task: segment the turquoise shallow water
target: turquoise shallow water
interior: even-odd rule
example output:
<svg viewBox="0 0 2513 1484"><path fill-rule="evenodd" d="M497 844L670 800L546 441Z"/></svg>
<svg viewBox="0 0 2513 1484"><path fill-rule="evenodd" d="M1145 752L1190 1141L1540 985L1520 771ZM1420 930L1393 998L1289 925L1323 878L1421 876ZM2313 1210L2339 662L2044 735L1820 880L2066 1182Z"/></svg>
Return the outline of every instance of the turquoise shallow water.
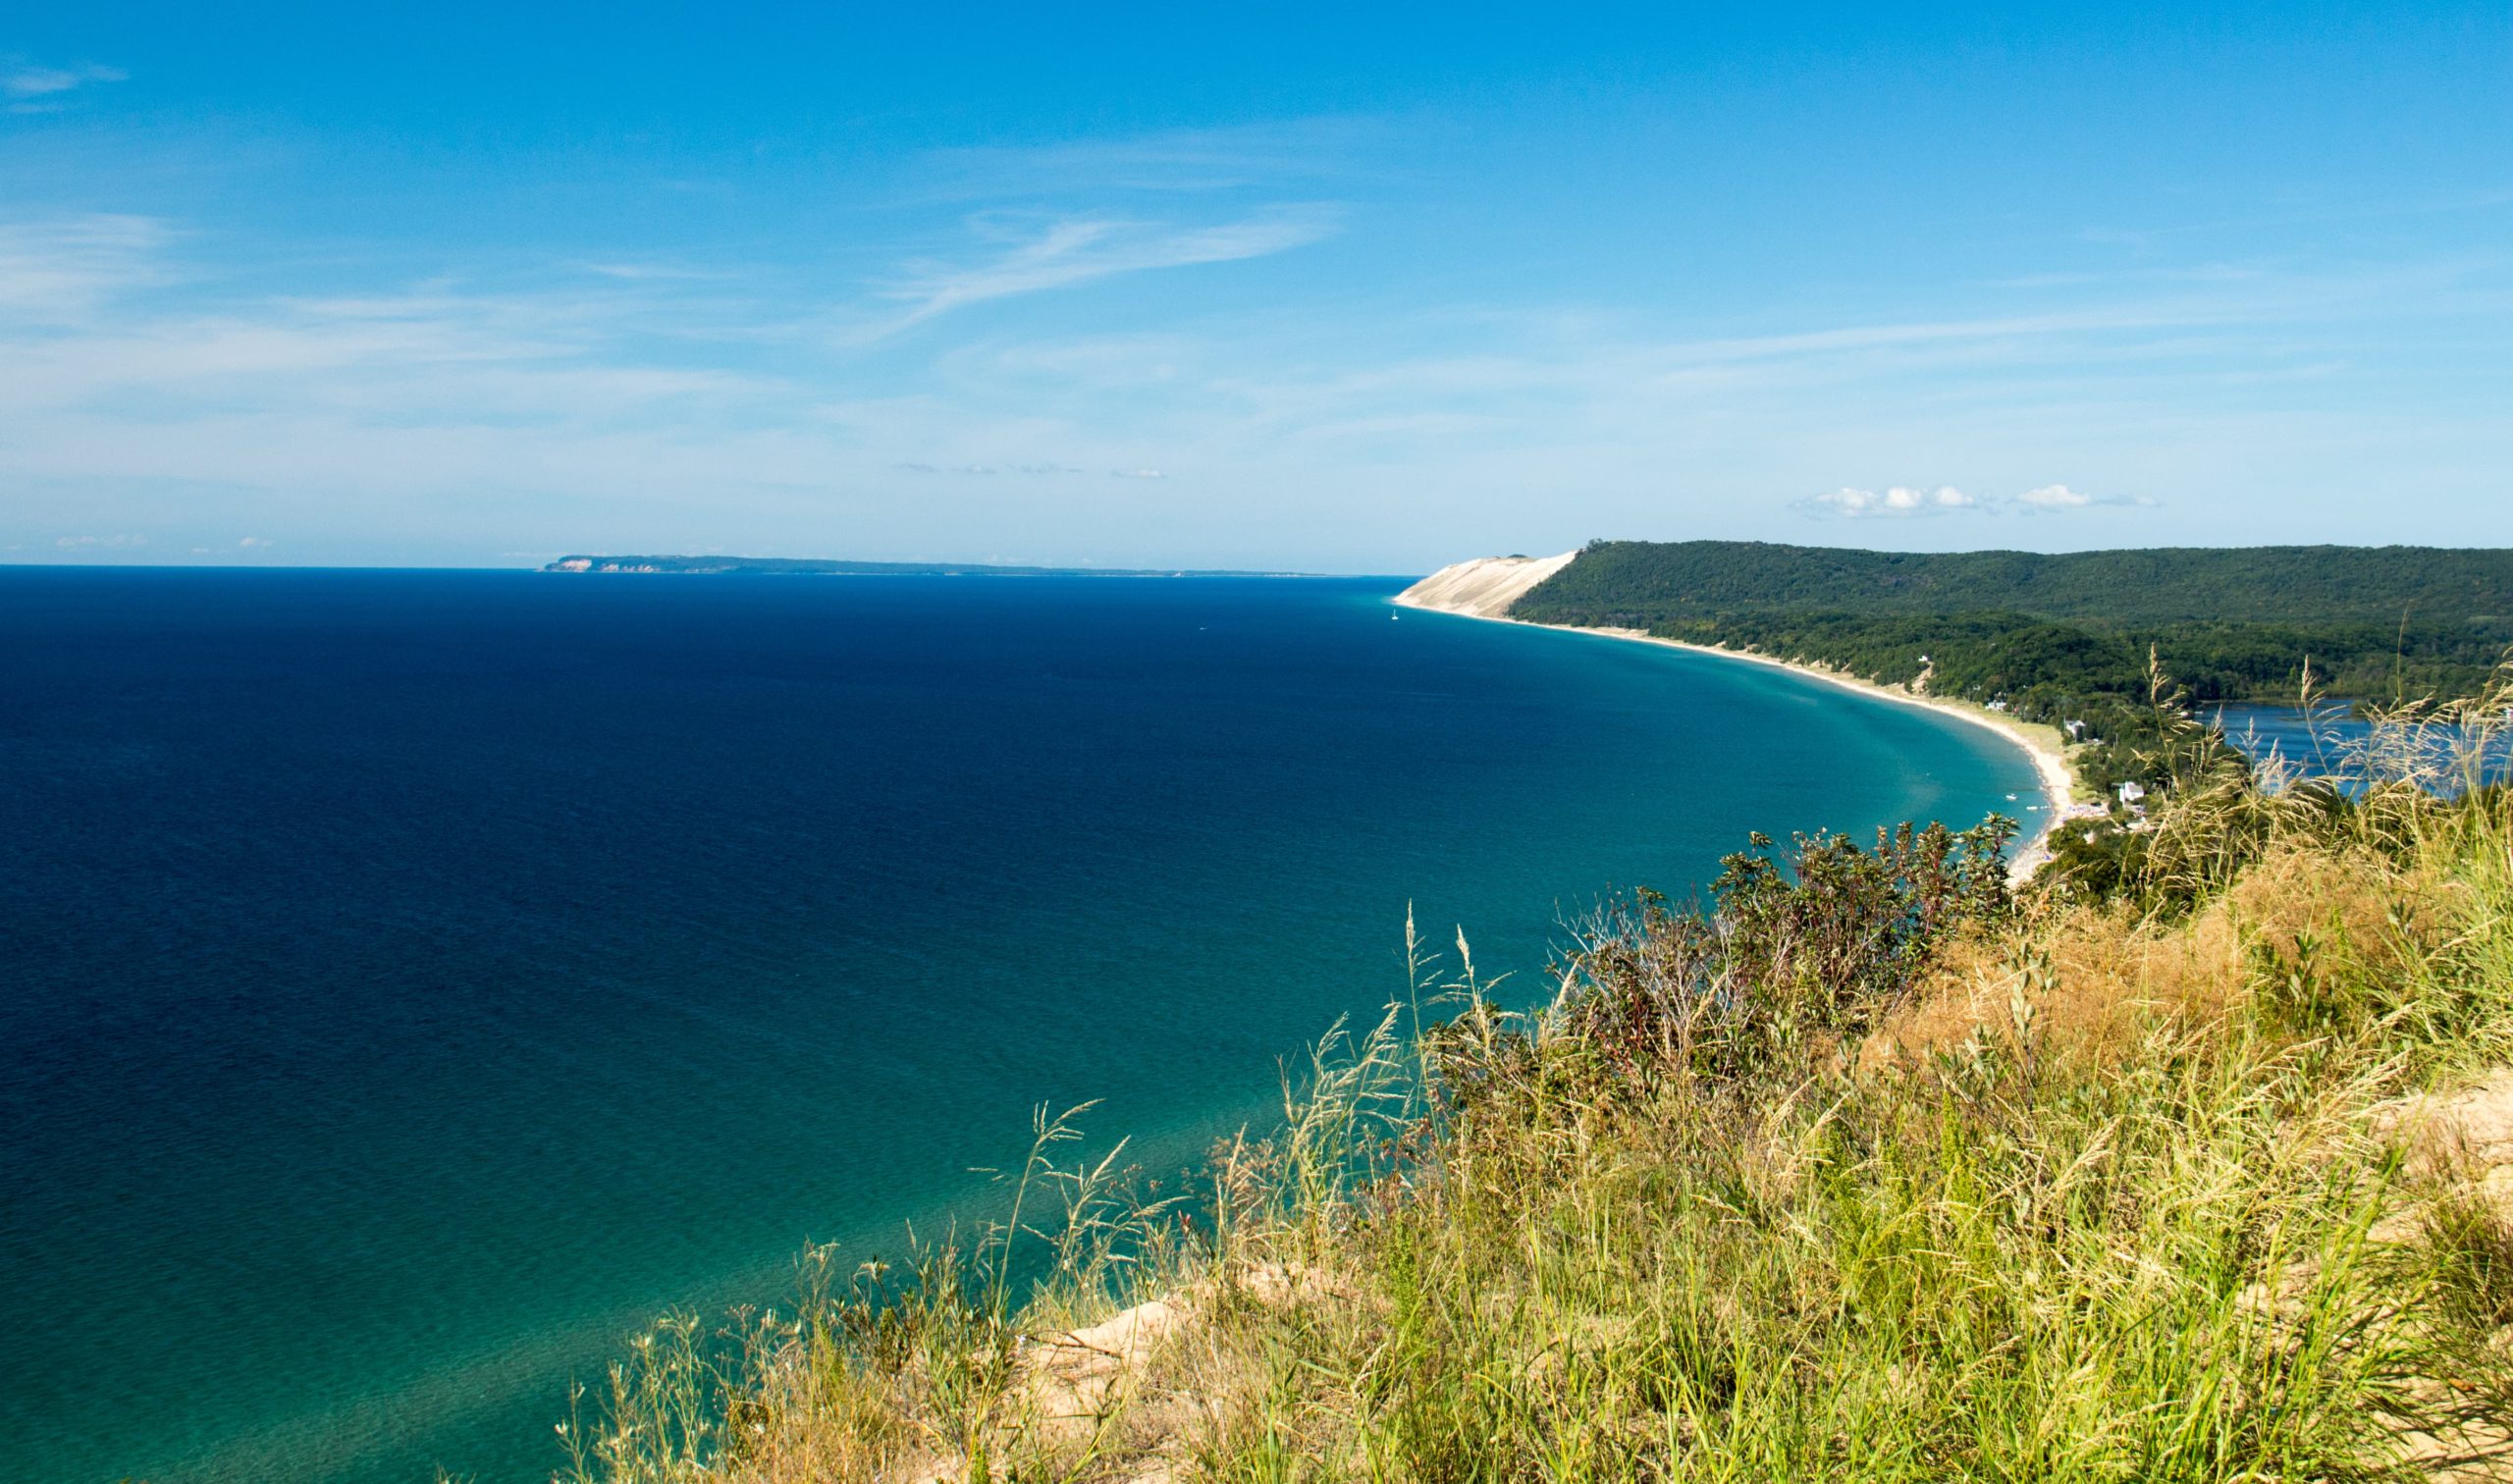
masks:
<svg viewBox="0 0 2513 1484"><path fill-rule="evenodd" d="M1281 1054L1398 991L1408 903L1436 938L1463 924L1485 971L1539 969L1559 916L1636 883L1685 892L1746 834L1937 817L1965 824L2034 787L2028 763L1986 732L1759 666L1606 640L1388 610L1394 581L571 578L513 573L0 571L0 1481L424 1481L435 1464L500 1483L547 1475L566 1389L658 1308L775 1297L807 1238L869 1256L984 1192L971 1168L1017 1158L1034 1103L1105 1098L1093 1127L1138 1135L1150 1164L1177 1168L1211 1136L1266 1113Z"/></svg>

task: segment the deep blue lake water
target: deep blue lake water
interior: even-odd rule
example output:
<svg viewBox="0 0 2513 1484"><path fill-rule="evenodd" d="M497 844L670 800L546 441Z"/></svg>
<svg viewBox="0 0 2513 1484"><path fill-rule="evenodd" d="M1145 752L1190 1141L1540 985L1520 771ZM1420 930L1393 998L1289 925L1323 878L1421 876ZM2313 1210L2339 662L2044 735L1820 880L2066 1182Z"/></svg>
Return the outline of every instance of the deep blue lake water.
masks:
<svg viewBox="0 0 2513 1484"><path fill-rule="evenodd" d="M1484 970L1540 968L1560 915L1638 883L1685 892L1746 834L1938 817L1962 824L2036 798L2026 760L1985 732L1756 665L1632 644L1388 610L1393 580L583 578L522 573L0 569L0 1481L425 1481L436 1464L492 1483L547 1477L570 1375L590 1378L659 1309L778 1298L806 1239L869 1257L984 1192L970 1169L1017 1160L1033 1104L1105 1098L1093 1127L1139 1136L1149 1164L1183 1167L1212 1135L1266 1114L1281 1055L1402 991L1401 935L1409 901L1436 942L1463 924Z"/></svg>
<svg viewBox="0 0 2513 1484"><path fill-rule="evenodd" d="M2401 766L2414 760L2427 786L2454 790L2459 780L2473 774L2492 781L2513 774L2513 727L2489 726L2483 737L2458 725L2432 724L2418 730L2413 739L2394 725L2386 742L2377 744L2378 725L2341 703L2326 703L2309 713L2296 706L2231 704L2205 709L2203 716L2223 731L2228 742L2256 763L2272 759L2293 780L2335 779L2346 794L2358 794L2369 768L2367 751L2378 753L2382 762L2370 769L2383 776L2396 776Z"/></svg>

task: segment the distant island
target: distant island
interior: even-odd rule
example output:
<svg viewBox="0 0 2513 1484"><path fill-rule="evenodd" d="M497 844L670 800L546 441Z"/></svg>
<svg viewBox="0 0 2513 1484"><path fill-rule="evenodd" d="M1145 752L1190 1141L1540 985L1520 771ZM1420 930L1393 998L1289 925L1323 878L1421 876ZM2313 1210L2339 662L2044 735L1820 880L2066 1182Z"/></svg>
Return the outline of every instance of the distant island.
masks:
<svg viewBox="0 0 2513 1484"><path fill-rule="evenodd" d="M658 555L568 555L546 564L542 571L572 573L829 575L841 576L1221 577L1293 577L1312 575L1295 572L1217 569L1130 569L961 563L928 563L715 556Z"/></svg>

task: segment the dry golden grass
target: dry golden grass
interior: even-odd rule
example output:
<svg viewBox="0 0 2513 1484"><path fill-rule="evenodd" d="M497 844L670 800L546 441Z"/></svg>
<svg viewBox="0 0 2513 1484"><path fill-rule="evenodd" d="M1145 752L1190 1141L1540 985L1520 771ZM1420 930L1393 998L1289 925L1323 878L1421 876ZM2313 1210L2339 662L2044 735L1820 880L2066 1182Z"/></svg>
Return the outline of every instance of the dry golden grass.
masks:
<svg viewBox="0 0 2513 1484"><path fill-rule="evenodd" d="M2050 1052L2099 1058L2119 1055L2161 1023L2188 1028L2221 1021L2257 986L2264 965L2299 966L2340 945L2357 975L2405 977L2472 924L2473 899L2464 885L2427 863L2397 861L2364 846L2290 839L2273 844L2224 890L2186 917L2150 917L2128 901L2077 902L2057 895L2029 904L2020 926L2006 932L1970 934L1951 943L1907 1003L1887 1014L1859 1050L1859 1066L1918 1065L1981 1033L2012 1027L2019 995Z"/></svg>

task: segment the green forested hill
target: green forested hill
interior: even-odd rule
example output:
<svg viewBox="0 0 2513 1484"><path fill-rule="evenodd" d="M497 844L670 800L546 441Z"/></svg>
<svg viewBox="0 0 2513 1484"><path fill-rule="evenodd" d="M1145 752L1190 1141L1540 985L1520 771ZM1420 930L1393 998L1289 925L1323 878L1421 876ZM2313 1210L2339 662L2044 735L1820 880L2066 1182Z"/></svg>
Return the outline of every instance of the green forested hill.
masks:
<svg viewBox="0 0 2513 1484"><path fill-rule="evenodd" d="M2134 550L2050 555L2016 552L1913 554L1709 541L1681 543L1598 542L1518 603L1513 615L1544 622L1640 627L1671 637L1826 662L1889 682L1909 682L1928 661L1934 690L1985 699L2004 697L2037 712L2044 702L2135 693L2142 687L2150 645L2171 674L2199 700L2292 698L2307 659L2328 694L2366 698L2475 691L2513 642L2513 551L2420 548L2287 547Z"/></svg>
<svg viewBox="0 0 2513 1484"><path fill-rule="evenodd" d="M2008 611L2048 618L2079 618L2109 625L2181 620L2310 622L2352 619L2395 625L2403 615L2468 620L2513 618L2513 551L2398 547L2185 548L2047 554L2005 551L1942 554L1894 553L1758 543L1702 541L1678 543L1597 542L1526 600L1531 605L1589 609L1621 607L1662 619L1753 610L1898 612Z"/></svg>

